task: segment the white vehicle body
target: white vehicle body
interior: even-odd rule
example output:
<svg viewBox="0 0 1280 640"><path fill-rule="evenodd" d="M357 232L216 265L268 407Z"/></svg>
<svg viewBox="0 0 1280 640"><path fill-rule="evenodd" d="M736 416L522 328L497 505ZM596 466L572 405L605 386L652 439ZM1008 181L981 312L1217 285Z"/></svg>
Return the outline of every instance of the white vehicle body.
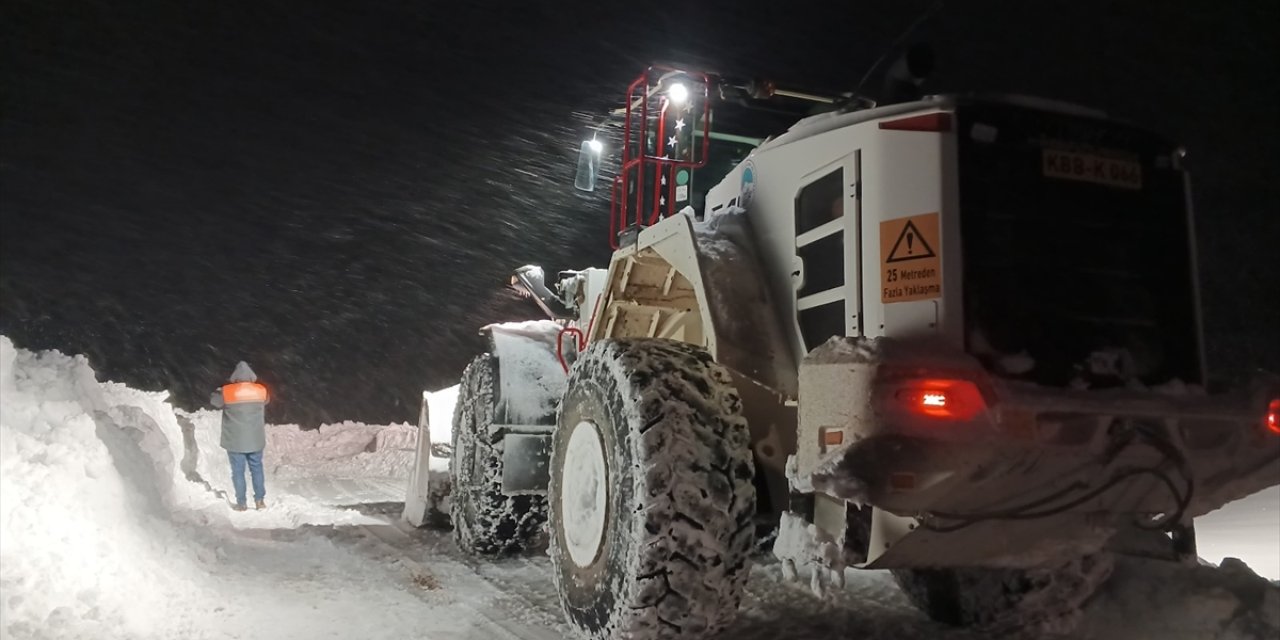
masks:
<svg viewBox="0 0 1280 640"><path fill-rule="evenodd" d="M834 304L843 306L844 334L848 336L939 336L960 347L963 343L962 317L959 311L963 282L958 276L944 283L943 295L925 300L887 304L880 302L879 224L884 221L935 212L942 222L940 246L932 248L943 258L941 277L960 271L959 251L949 251L959 232L957 217L958 203L954 136L943 133L881 129L880 122L949 112L945 100L899 105L840 115L816 116L796 124L790 131L764 144L707 195L707 209L712 214L725 207L740 206L751 212L770 212L766 215L750 215L781 317L789 319L792 352L802 355L810 350L803 341L798 312ZM838 174L843 216L797 234L794 212L797 195L806 186ZM805 282L818 274L808 272L799 251L825 239L838 239L844 255L858 259L845 260L841 285L801 295ZM743 194L743 173L752 171L753 194Z"/></svg>
<svg viewBox="0 0 1280 640"><path fill-rule="evenodd" d="M695 461L683 471L697 478L714 468L732 485L716 526L736 527L737 490L756 496L760 521L779 528L774 552L790 571L803 564L839 576L845 567L903 570L908 582L936 568L1041 571L1075 564L1086 588L1062 599L1064 610L1076 607L1110 570L1091 558L1106 548L1183 559L1194 556L1193 518L1280 482L1280 384L1268 378L1233 394L1206 395L1192 219L1181 151L1160 138L1087 109L1030 98L934 98L870 109L817 115L762 143L706 192L701 214L690 207L687 169L702 167L695 146L707 150L710 109L676 108L661 95L672 79L701 78L714 96L709 75L645 75L630 87L622 171L614 184L616 247L608 268L568 273L559 284L562 307L570 312L539 335L544 370L556 361L567 375L556 424L492 424L486 428L510 468L496 469L504 496L545 495L552 513L595 524L581 531L551 518L552 554L563 569L565 611L594 639L652 626L617 592L614 612L590 609L593 575L612 576L624 586L657 559L629 557L615 547L617 519L598 517L604 504L641 514L646 503L614 503L619 485L661 492L673 475L638 471L667 466L664 436L644 435L656 426L708 446L723 460L750 460L752 489L712 461ZM679 614L711 629L737 588L731 574L702 613L696 604ZM547 378L502 371L504 359L530 360L492 339L503 390ZM629 393L681 399L668 412L649 402L619 415ZM1130 256L1125 244L1163 232L1165 239ZM553 306L538 273L529 289L550 314ZM644 535L673 535L661 546L686 535L647 523ZM733 562L742 545L735 532L716 531L737 546L721 560ZM749 451L731 431L742 417L749 435ZM619 458L616 441L650 443ZM632 122L657 117L659 136ZM601 570L592 549L619 562ZM693 144L678 143L688 117ZM590 368L571 367L585 347ZM549 454L551 495L542 480ZM663 147L667 122L677 134ZM712 443L706 431L731 434Z"/></svg>
<svg viewBox="0 0 1280 640"><path fill-rule="evenodd" d="M847 114L814 116L762 145L707 193L707 223L676 215L639 231L635 242L614 252L606 295L588 340L637 336L667 338L701 345L734 373L752 429L758 465L777 473L795 453L786 475L817 495L814 523L833 540L844 540L847 502L872 505L871 533L852 564L877 568L919 566L1034 566L1101 547L1136 514L1169 514L1177 510L1188 524L1191 518L1280 481L1280 440L1258 427L1265 405L1262 391L1225 398L1177 397L1151 390L1073 391L998 380L971 355L972 327L965 326L957 135L995 136L994 128L955 131L957 100L934 99ZM1126 487L1037 520L996 518L942 534L917 526L930 511L983 514L1017 508L1036 486L1041 496L1131 468L1170 467L1158 449L1130 450L1102 465L1096 460L1108 445L1107 429L1138 425L1160 429L1181 452L1196 480L1195 496L1179 509L1160 477L1126 478ZM915 378L962 378L980 385L987 396L980 413L940 430L937 420L903 411L883 396L895 392L887 371L916 371ZM839 185L830 221L803 221L806 190L824 180ZM714 226L744 209L752 235L733 257L724 255ZM1005 99L1016 107L1097 119L1100 113L1044 101ZM759 280L768 283L768 295L739 295L736 304L715 300L717 292ZM826 242L842 271L836 276L805 257L808 250ZM912 244L928 258L893 261L903 238L918 233ZM734 330L741 316L776 308L773 318L752 317L749 331ZM711 263L735 262L736 273L717 273ZM840 464L856 457L858 473L841 473ZM1169 171L1184 179L1174 157L1165 157Z"/></svg>

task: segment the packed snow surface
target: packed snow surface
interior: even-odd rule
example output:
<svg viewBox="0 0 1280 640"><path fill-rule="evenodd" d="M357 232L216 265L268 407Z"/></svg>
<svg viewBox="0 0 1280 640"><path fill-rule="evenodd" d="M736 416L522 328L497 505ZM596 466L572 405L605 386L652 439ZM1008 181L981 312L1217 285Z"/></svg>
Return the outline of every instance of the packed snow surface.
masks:
<svg viewBox="0 0 1280 640"><path fill-rule="evenodd" d="M572 635L560 614L547 559L539 555L496 562L476 562L460 556L445 533L410 529L397 521L416 436L408 425L331 424L316 430L281 424L270 427L266 457L268 510L232 513L225 496L230 485L225 454L217 446L217 412L175 413L162 394L97 380L87 361L55 352L28 353L0 336L0 638L169 639L298 638L554 639ZM1110 581L1088 606L1074 638L1280 638L1280 590L1234 559L1202 568L1123 558ZM886 573L847 571L845 587L828 591L829 601L814 599L803 576L797 589L782 581L780 564L760 557L749 581L741 615L723 637L736 639L857 637L871 639L976 638L972 634L934 624L911 608ZM1250 542L1240 536L1258 526L1241 511L1217 529L1229 532L1209 560L1250 550L1246 541L1274 557L1276 536Z"/></svg>
<svg viewBox="0 0 1280 640"><path fill-rule="evenodd" d="M176 413L160 394L97 381L84 358L16 349L6 337L0 341L0 637L109 639L234 638L500 638L503 623L514 615L500 602L506 597L454 559L423 566L379 539L398 533L372 506L401 498L415 440L405 425L373 426L350 423L306 430L290 425L270 426L266 458L268 510L237 513L229 509L230 478L225 453L217 447L219 420L217 412ZM311 497L284 489L308 478ZM339 506L354 499L366 504L358 510ZM555 628L556 620L539 620L545 628ZM394 483L381 482L387 473L397 476Z"/></svg>

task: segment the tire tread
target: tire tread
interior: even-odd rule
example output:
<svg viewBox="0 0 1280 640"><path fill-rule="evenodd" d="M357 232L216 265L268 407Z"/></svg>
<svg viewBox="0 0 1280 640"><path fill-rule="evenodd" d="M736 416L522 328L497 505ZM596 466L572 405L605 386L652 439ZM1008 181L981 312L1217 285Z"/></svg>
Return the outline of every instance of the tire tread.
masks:
<svg viewBox="0 0 1280 640"><path fill-rule="evenodd" d="M502 454L501 441L491 442L489 427L492 423L495 409L494 389L497 383L497 360L488 353L474 359L464 371L454 416L451 473L453 480L453 494L450 504L450 513L456 545L466 553L484 556L503 556L517 554L535 545L541 533L547 517L546 497L537 495L506 496L502 491ZM476 476L467 487L460 480L457 467L466 455L474 455ZM474 515L468 519L468 506Z"/></svg>

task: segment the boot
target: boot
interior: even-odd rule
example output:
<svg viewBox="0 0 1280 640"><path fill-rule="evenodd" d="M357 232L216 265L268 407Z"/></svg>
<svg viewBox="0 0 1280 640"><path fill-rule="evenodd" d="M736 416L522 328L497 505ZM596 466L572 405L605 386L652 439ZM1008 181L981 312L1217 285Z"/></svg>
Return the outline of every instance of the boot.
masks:
<svg viewBox="0 0 1280 640"><path fill-rule="evenodd" d="M240 511L242 512L247 510L247 506L242 504L235 504L232 508L236 511Z"/></svg>
<svg viewBox="0 0 1280 640"><path fill-rule="evenodd" d="M255 502L255 507L257 510L261 510L266 508L266 504L263 500L259 500Z"/></svg>

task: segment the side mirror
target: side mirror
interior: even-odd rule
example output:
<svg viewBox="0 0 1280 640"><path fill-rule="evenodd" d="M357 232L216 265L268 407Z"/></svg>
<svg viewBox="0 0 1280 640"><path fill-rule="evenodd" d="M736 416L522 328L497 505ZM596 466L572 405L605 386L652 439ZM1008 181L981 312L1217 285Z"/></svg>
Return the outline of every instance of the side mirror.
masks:
<svg viewBox="0 0 1280 640"><path fill-rule="evenodd" d="M575 180L575 188L585 192L592 192L595 188L603 146L599 141L593 138L582 142L580 149Z"/></svg>

